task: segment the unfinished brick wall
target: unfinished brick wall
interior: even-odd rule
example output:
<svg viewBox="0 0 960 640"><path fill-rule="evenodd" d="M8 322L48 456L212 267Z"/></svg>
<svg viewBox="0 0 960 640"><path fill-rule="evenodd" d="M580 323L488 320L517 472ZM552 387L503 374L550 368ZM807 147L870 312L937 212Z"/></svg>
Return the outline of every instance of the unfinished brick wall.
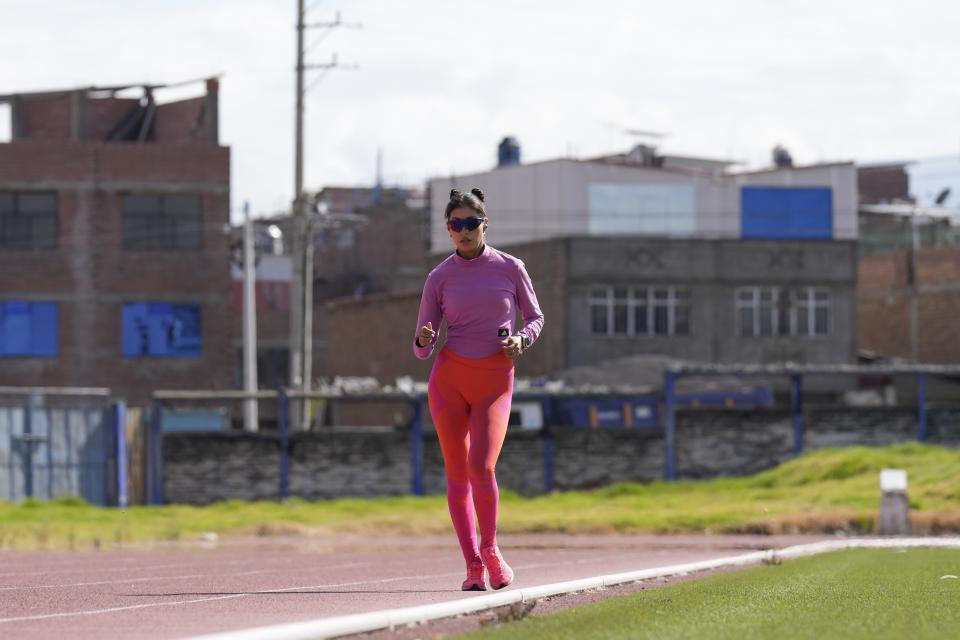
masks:
<svg viewBox="0 0 960 640"><path fill-rule="evenodd" d="M116 89L81 89L18 95L12 99L13 141L103 141L137 106L145 106L163 89L132 86L125 89L139 91L140 97L116 97ZM219 81L210 78L206 83L206 94L200 97L161 104L154 103L156 108L145 121L141 139L138 132L132 138L174 144L203 141L217 143Z"/></svg>
<svg viewBox="0 0 960 640"><path fill-rule="evenodd" d="M29 140L69 140L72 136L72 99L70 94L60 94L52 96L23 99L13 105L16 112L17 125L14 130L14 138Z"/></svg>
<svg viewBox="0 0 960 640"><path fill-rule="evenodd" d="M327 370L331 376L373 376L383 383L393 383L397 376L409 375L418 380L427 380L432 361L421 361L413 355L412 344L419 307L420 291L412 291L404 293L371 295L357 301L347 300L327 304L328 331Z"/></svg>
<svg viewBox="0 0 960 640"><path fill-rule="evenodd" d="M206 96L188 100L183 100L159 106L157 110L154 133L156 142L171 143L180 143L201 141L205 139L205 110Z"/></svg>
<svg viewBox="0 0 960 640"><path fill-rule="evenodd" d="M960 315L960 247L945 246L921 249L916 258L916 287L911 287L908 279L910 255L904 252L896 252L868 255L859 259L858 322L858 348L890 356L911 358L911 305L916 303L917 360L922 362L948 364L960 362L960 343L957 339L957 319Z"/></svg>

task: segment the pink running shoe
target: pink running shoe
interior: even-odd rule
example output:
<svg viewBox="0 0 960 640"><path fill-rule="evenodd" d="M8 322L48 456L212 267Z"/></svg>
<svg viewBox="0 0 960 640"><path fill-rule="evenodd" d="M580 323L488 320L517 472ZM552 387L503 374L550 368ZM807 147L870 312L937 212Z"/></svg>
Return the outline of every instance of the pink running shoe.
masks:
<svg viewBox="0 0 960 640"><path fill-rule="evenodd" d="M467 569L467 577L462 586L462 591L485 591L486 587L484 581L484 564L478 560L468 564Z"/></svg>
<svg viewBox="0 0 960 640"><path fill-rule="evenodd" d="M514 573L510 566L505 562L497 546L493 546L487 548L481 549L481 557L488 572L491 587L495 590L501 589L512 583L514 579Z"/></svg>

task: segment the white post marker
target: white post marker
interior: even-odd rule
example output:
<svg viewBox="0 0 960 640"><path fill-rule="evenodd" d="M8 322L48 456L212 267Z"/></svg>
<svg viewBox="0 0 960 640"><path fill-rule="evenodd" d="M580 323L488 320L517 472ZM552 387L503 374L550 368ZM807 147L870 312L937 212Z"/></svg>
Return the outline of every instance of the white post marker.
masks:
<svg viewBox="0 0 960 640"><path fill-rule="evenodd" d="M907 492L907 474L905 470L899 469L882 469L880 475L880 486L882 493L880 512L878 519L878 534L883 535L909 535L911 531L911 525L909 515L909 502Z"/></svg>
<svg viewBox="0 0 960 640"><path fill-rule="evenodd" d="M880 475L880 481L881 489L884 493L892 491L907 492L907 474L905 470L899 469L882 469Z"/></svg>

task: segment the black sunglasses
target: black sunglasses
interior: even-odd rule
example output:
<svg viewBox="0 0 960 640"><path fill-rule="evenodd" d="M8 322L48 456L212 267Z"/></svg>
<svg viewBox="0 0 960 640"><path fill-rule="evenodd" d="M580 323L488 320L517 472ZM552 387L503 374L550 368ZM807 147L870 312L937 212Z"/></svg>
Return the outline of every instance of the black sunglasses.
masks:
<svg viewBox="0 0 960 640"><path fill-rule="evenodd" d="M470 217L465 219L455 218L448 219L447 225L448 229L457 232L461 232L464 228L469 231L472 231L478 228L483 223L485 219L480 217Z"/></svg>

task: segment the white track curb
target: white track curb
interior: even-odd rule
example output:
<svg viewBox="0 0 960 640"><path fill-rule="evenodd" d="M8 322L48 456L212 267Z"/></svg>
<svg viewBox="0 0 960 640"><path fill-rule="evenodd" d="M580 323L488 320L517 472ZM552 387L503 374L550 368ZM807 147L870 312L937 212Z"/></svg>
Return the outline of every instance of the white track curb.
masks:
<svg viewBox="0 0 960 640"><path fill-rule="evenodd" d="M775 558L787 559L852 548L955 547L960 547L960 537L954 538L920 538L850 539L804 544L781 549L760 551L717 559L614 574L499 592L428 605L392 609L292 623L261 627L193 637L187 640L316 640L422 623L430 620L471 613L552 596L661 577L681 575L718 568L755 564Z"/></svg>

